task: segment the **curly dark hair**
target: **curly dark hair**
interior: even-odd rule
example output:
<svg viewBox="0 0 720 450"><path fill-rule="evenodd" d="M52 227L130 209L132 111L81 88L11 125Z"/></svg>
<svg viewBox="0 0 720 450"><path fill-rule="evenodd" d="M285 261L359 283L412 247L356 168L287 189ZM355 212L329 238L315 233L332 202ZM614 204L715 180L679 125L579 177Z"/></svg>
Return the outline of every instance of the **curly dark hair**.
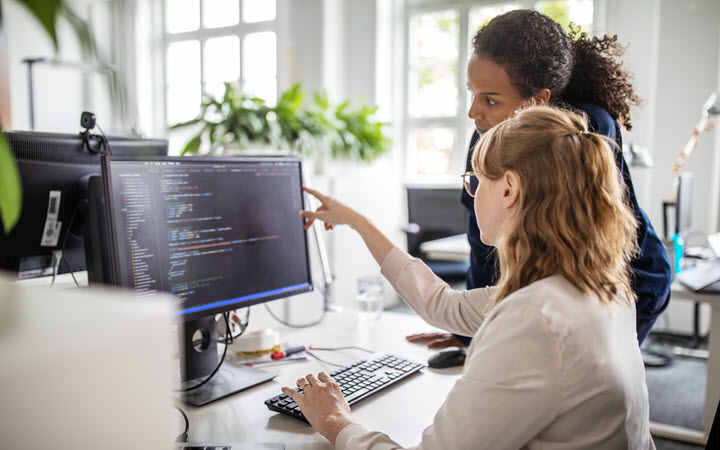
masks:
<svg viewBox="0 0 720 450"><path fill-rule="evenodd" d="M631 126L630 108L641 103L635 92L632 75L624 69L620 57L626 49L618 42L617 36L590 37L578 27L573 25L569 34L554 20L536 11L530 10L514 10L496 17L479 29L473 39L474 53L491 59L506 70L513 84L523 97L530 97L546 87L551 93L551 102L559 103L566 99L594 103L606 110L613 119L630 130Z"/></svg>

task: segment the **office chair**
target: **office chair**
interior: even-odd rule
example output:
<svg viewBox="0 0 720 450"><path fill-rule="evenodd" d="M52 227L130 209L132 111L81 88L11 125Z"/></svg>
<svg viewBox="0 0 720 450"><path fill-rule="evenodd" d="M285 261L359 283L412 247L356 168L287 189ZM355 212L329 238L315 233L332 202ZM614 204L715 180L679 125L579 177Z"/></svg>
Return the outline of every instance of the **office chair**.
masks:
<svg viewBox="0 0 720 450"><path fill-rule="evenodd" d="M470 262L460 261L429 260L420 250L420 245L425 242L465 233L466 229L467 212L460 202L461 188L417 188L407 187L408 225L404 228L407 238L408 253L425 261L435 274L448 281L464 281Z"/></svg>

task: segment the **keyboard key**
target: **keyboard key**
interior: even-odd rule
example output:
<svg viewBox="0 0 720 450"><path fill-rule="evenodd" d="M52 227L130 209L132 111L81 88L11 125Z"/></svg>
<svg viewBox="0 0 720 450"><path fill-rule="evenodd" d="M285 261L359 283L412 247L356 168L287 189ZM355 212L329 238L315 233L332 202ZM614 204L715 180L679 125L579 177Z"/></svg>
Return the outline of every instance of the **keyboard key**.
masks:
<svg viewBox="0 0 720 450"><path fill-rule="evenodd" d="M348 397L346 397L346 400L349 402L355 399L368 392L370 391L367 389L362 389L354 393Z"/></svg>

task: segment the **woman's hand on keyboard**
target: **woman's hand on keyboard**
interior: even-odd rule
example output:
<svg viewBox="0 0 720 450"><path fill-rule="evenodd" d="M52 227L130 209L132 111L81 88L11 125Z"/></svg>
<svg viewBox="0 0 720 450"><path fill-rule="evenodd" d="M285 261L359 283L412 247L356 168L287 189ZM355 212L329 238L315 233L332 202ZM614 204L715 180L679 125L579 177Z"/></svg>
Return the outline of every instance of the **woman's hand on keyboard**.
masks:
<svg viewBox="0 0 720 450"><path fill-rule="evenodd" d="M311 425L334 445L338 435L345 427L356 422L350 414L350 407L344 397L337 383L322 371L317 377L311 374L297 380L297 386L303 389L304 394L289 387L283 387L282 391L293 399L300 409L302 413Z"/></svg>

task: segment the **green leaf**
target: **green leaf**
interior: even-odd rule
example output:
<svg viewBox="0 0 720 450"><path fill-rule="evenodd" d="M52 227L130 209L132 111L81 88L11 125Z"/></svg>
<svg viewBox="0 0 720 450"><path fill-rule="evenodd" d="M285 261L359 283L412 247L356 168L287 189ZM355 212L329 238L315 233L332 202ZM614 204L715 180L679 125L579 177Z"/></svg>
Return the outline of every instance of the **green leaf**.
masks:
<svg viewBox="0 0 720 450"><path fill-rule="evenodd" d="M199 150L201 143L201 135L197 135L188 142L181 152L181 156L188 154L196 154Z"/></svg>
<svg viewBox="0 0 720 450"><path fill-rule="evenodd" d="M12 152L4 133L0 132L0 216L6 235L8 235L19 219L22 207L22 194L20 178Z"/></svg>
<svg viewBox="0 0 720 450"><path fill-rule="evenodd" d="M74 32L79 43L84 57L91 60L99 60L99 53L89 25L81 17L65 4L61 4L59 10L55 13L63 17L70 23L71 27Z"/></svg>
<svg viewBox="0 0 720 450"><path fill-rule="evenodd" d="M27 8L43 27L50 37L56 50L58 47L56 28L56 19L63 7L61 0L16 0Z"/></svg>
<svg viewBox="0 0 720 450"><path fill-rule="evenodd" d="M190 121L178 123L170 126L170 129L176 129L183 128L189 126L194 125L202 121L202 117L197 117L197 118L190 120Z"/></svg>

